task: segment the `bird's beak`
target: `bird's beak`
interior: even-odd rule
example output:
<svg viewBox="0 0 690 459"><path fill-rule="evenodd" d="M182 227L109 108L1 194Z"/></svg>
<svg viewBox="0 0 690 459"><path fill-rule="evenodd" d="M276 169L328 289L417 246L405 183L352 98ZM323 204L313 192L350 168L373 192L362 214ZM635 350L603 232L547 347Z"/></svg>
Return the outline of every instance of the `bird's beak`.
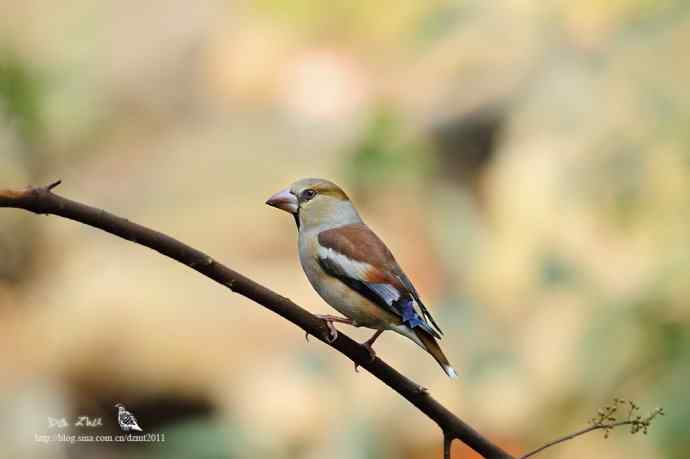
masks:
<svg viewBox="0 0 690 459"><path fill-rule="evenodd" d="M271 196L266 202L267 205L283 210L292 214L296 214L298 210L298 200L287 188Z"/></svg>

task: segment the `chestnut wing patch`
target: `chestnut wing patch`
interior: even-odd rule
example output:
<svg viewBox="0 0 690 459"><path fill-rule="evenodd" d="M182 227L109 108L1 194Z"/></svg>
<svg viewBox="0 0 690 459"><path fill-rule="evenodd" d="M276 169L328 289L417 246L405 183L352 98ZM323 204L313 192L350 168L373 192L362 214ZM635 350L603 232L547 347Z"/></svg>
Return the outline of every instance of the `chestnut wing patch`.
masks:
<svg viewBox="0 0 690 459"><path fill-rule="evenodd" d="M402 297L400 291L388 283L376 281L377 276L373 267L366 263L352 260L330 248L320 247L318 251L318 260L320 265L325 272L332 276L337 278L375 303L380 305L394 314L399 313L391 306Z"/></svg>
<svg viewBox="0 0 690 459"><path fill-rule="evenodd" d="M318 262L326 273L336 278L374 303L400 317L403 323L411 328L419 327L440 339L440 330L426 308L421 302L415 289L400 268L390 252L379 238L364 225L356 224L325 231L319 235ZM434 329L431 324L439 331Z"/></svg>

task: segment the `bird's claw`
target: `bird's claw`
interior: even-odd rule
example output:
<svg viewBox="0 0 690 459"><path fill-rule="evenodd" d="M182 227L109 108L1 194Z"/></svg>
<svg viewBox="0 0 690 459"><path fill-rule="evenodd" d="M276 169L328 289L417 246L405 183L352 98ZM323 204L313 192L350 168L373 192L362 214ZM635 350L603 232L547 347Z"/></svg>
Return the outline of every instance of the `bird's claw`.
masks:
<svg viewBox="0 0 690 459"><path fill-rule="evenodd" d="M326 340L329 343L333 343L337 338L337 331L333 325L329 322L327 322L329 330L329 334ZM305 332L305 339L307 343L311 343L310 342L309 338L310 334L307 330L307 332Z"/></svg>
<svg viewBox="0 0 690 459"><path fill-rule="evenodd" d="M329 338L326 338L326 339L328 343L332 343L336 340L338 336L338 332L334 325L332 321L325 320L326 324L329 330Z"/></svg>
<svg viewBox="0 0 690 459"><path fill-rule="evenodd" d="M369 363L371 363L375 361L377 355L375 351L371 345L365 342L361 344L368 352L370 356L370 360ZM359 369L360 365L356 362L354 363L355 371L355 372L359 373Z"/></svg>
<svg viewBox="0 0 690 459"><path fill-rule="evenodd" d="M333 343L338 337L338 332L333 323L336 321L346 323L350 323L349 319L341 318L329 315L316 315L316 317L324 321L329 329L329 336L324 337L325 341L329 343Z"/></svg>

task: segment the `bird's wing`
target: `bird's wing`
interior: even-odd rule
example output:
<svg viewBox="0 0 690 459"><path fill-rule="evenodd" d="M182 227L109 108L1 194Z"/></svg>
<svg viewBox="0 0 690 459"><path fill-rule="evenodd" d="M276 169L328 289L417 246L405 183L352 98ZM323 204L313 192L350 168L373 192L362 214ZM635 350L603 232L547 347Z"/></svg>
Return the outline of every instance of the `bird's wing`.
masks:
<svg viewBox="0 0 690 459"><path fill-rule="evenodd" d="M401 318L403 323L411 328L420 327L439 339L441 331L427 309L421 301L413 285L398 265L392 254L376 234L363 224L351 224L321 232L318 237L319 246L317 255L319 263L326 273L338 279L374 303Z"/></svg>
<svg viewBox="0 0 690 459"><path fill-rule="evenodd" d="M416 304L419 308L418 313L432 324L435 329L442 335L444 334L432 316L428 309L421 300L419 295L412 283L403 271L399 267L393 273L396 277L410 293Z"/></svg>

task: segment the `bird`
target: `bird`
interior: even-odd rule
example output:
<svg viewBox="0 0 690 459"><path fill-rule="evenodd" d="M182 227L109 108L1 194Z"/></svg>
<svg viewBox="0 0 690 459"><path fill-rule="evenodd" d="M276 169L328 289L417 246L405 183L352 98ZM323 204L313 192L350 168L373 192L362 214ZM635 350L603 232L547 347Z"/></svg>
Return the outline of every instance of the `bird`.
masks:
<svg viewBox="0 0 690 459"><path fill-rule="evenodd" d="M120 428L124 431L136 430L137 431L142 431L136 419L133 414L126 410L124 404L120 403L113 405L118 408L118 421Z"/></svg>
<svg viewBox="0 0 690 459"><path fill-rule="evenodd" d="M368 350L373 361L376 355L372 345L384 331L390 330L408 338L430 354L450 378L456 378L457 374L437 342L443 333L420 298L419 294L386 245L364 222L347 195L339 186L328 180L316 178L305 178L295 182L287 188L272 195L265 204L292 214L298 230L298 248L301 265L311 285L326 302L344 316L317 315L329 328L331 343L338 336L333 322L374 329L374 335L361 344Z"/></svg>

